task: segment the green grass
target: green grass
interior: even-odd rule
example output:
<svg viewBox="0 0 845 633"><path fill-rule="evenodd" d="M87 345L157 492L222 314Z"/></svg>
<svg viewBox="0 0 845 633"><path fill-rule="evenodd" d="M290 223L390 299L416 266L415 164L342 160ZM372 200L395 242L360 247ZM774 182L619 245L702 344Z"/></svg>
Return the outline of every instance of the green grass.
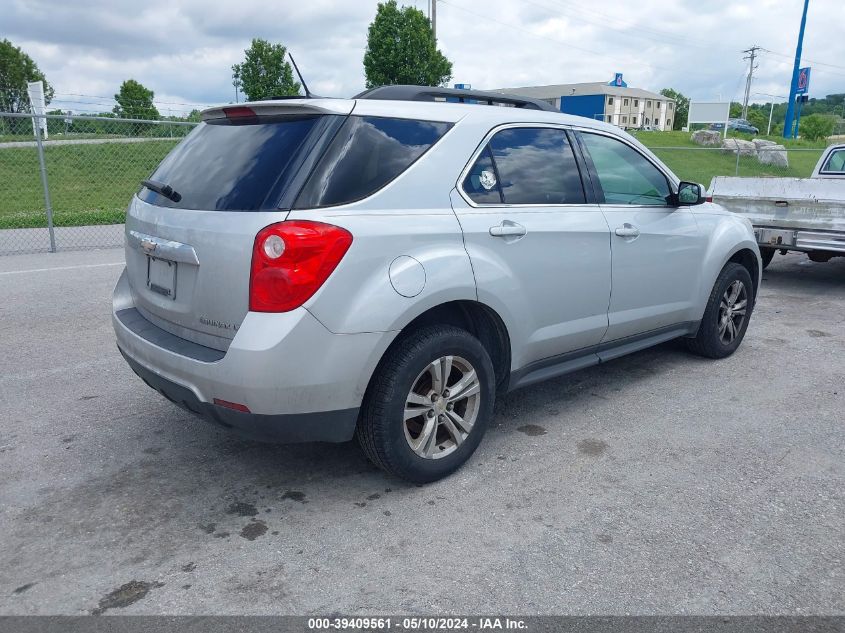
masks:
<svg viewBox="0 0 845 633"><path fill-rule="evenodd" d="M158 164L176 143L177 140L124 144L45 146L45 158L55 226L72 226L123 223L125 216L125 210L140 181L149 176ZM38 157L34 148L0 148L0 229L46 227L44 196L40 180Z"/></svg>
<svg viewBox="0 0 845 633"><path fill-rule="evenodd" d="M633 131L633 135L645 145L651 148L658 147L701 147L691 141L690 133L680 131L662 132L645 132ZM751 140L755 138L773 141L778 144L782 144L788 149L796 148L809 149L822 149L829 144L825 141L809 141L802 139L795 140L787 139L777 136L767 136L763 135L755 137L750 135L729 132L728 138L737 138L745 140Z"/></svg>
<svg viewBox="0 0 845 633"><path fill-rule="evenodd" d="M674 131L672 132L640 132L635 134L636 138L653 151L680 179L701 183L708 187L713 177L717 175L735 175L737 171L737 159L735 154L723 152L718 148L703 149L691 141L689 133ZM758 137L773 141L786 147L789 167L785 168L762 164L754 157L740 157L738 176L789 177L809 177L826 145L825 141L786 140L779 137L764 137ZM746 135L729 136L749 140L754 137ZM674 149L676 148L700 148L698 149Z"/></svg>

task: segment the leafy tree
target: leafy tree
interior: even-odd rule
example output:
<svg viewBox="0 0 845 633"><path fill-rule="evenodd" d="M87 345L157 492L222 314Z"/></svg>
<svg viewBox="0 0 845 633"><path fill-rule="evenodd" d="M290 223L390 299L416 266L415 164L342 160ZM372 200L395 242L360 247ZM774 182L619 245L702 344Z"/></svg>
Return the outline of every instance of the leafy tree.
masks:
<svg viewBox="0 0 845 633"><path fill-rule="evenodd" d="M665 88L660 91L660 94L670 99L675 100L675 111L673 119L673 130L679 130L687 124L689 108L689 98L681 93L670 88Z"/></svg>
<svg viewBox="0 0 845 633"><path fill-rule="evenodd" d="M367 47L363 61L367 88L384 85L403 84L435 86L446 84L452 77L452 64L438 49L429 21L421 11L411 7L398 8L396 0L389 0L378 4L377 14L369 27Z"/></svg>
<svg viewBox="0 0 845 633"><path fill-rule="evenodd" d="M112 110L119 117L157 120L160 116L153 102L154 92L148 89L140 83L133 79L128 79L122 83L118 94L113 97L118 104Z"/></svg>
<svg viewBox="0 0 845 633"><path fill-rule="evenodd" d="M23 112L29 110L29 99L27 93L27 82L44 81L45 100L48 105L54 96L54 90L36 64L29 56L18 47L14 46L9 40L3 38L0 42L0 111L13 112Z"/></svg>
<svg viewBox="0 0 845 633"><path fill-rule="evenodd" d="M262 39L256 38L252 40L250 48L246 49L244 62L232 66L233 76L233 83L235 87L241 89L249 101L255 101L270 98L276 96L289 96L298 95L300 90L300 84L294 80L292 66L284 59L287 53L286 47L280 44L274 44Z"/></svg>
<svg viewBox="0 0 845 633"><path fill-rule="evenodd" d="M757 127L761 134L765 134L768 126L768 116L759 109L755 108L749 108L747 119L754 127Z"/></svg>
<svg viewBox="0 0 845 633"><path fill-rule="evenodd" d="M823 139L829 136L833 133L835 122L834 117L828 115L814 114L807 116L802 116L799 125L799 133L801 137L810 140L818 140Z"/></svg>

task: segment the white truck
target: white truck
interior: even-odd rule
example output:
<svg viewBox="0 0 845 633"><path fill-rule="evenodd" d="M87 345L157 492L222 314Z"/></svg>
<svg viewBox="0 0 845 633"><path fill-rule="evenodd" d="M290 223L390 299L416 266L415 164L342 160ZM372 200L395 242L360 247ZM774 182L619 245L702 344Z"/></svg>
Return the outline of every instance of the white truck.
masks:
<svg viewBox="0 0 845 633"><path fill-rule="evenodd" d="M811 260L821 262L837 256L845 256L845 143L828 147L823 153L810 178L734 177L716 176L711 183L708 197L733 212L744 215L752 222L765 268L779 249L783 255L790 250L806 252Z"/></svg>

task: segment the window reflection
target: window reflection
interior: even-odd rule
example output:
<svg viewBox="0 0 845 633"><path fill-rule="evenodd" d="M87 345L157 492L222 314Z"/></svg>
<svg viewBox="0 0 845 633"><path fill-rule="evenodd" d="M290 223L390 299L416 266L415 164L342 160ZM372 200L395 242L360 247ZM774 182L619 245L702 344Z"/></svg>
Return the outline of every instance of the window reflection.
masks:
<svg viewBox="0 0 845 633"><path fill-rule="evenodd" d="M586 202L579 171L565 132L559 129L537 128L514 128L501 131L494 136L490 143L499 177L504 201L508 204L569 204Z"/></svg>

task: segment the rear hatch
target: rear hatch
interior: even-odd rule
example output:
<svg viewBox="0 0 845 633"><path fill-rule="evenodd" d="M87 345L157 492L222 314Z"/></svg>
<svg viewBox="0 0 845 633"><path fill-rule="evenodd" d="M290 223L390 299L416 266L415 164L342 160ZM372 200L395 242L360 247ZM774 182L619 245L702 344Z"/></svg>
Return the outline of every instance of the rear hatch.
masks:
<svg viewBox="0 0 845 633"><path fill-rule="evenodd" d="M129 281L137 309L152 323L178 336L215 349L226 350L248 311L250 267L255 236L263 227L285 219L293 197L299 191L317 159L355 104L345 100L296 100L220 108L204 112L202 123L166 157L130 204L127 215L126 263Z"/></svg>

